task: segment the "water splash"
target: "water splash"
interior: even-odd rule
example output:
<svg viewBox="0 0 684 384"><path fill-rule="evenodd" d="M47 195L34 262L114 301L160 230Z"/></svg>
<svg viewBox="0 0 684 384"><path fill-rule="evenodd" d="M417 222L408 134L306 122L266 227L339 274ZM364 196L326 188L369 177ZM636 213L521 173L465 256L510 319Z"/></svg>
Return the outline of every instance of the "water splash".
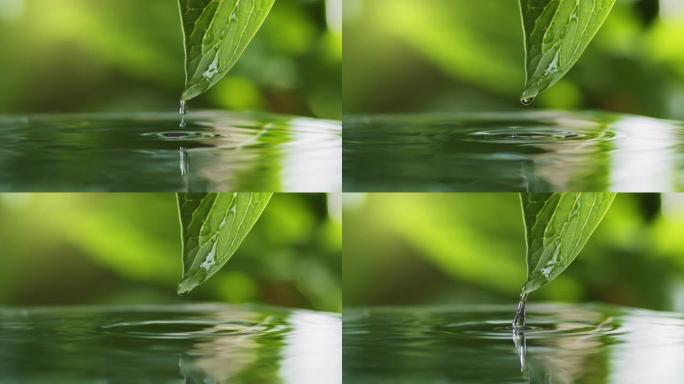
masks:
<svg viewBox="0 0 684 384"><path fill-rule="evenodd" d="M519 302L517 306L516 313L512 323L512 328L513 326L514 333L521 330L524 330L525 326L526 316L526 302L528 297L528 293L521 293Z"/></svg>

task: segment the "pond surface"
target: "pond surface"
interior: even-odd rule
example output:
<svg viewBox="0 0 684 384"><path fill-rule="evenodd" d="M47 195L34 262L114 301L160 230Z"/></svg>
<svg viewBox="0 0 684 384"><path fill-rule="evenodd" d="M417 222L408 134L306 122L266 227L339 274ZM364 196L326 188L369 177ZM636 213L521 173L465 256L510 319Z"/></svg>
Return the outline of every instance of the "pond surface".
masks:
<svg viewBox="0 0 684 384"><path fill-rule="evenodd" d="M337 315L310 311L288 310L266 307L241 307L218 305L175 305L169 306L0 309L0 382L8 384L21 383L55 384L68 383L322 383L341 384L341 318Z"/></svg>
<svg viewBox="0 0 684 384"><path fill-rule="evenodd" d="M344 381L357 384L372 383L631 383L648 383L671 384L684 382L684 315L596 305L529 304L527 329L518 333L513 332L511 323L515 305L505 306L482 306L455 308L413 308L344 310Z"/></svg>
<svg viewBox="0 0 684 384"><path fill-rule="evenodd" d="M596 113L540 112L524 112L448 115L362 116L344 119L344 191L360 191L535 191L539 192L570 191L666 192L684 190L684 123L627 115Z"/></svg>
<svg viewBox="0 0 684 384"><path fill-rule="evenodd" d="M200 111L188 113L185 127L181 128L178 113L72 115L0 116L0 191L115 191L119 192L172 191L210 192L214 191L333 192L341 190L341 124L337 122L275 115Z"/></svg>

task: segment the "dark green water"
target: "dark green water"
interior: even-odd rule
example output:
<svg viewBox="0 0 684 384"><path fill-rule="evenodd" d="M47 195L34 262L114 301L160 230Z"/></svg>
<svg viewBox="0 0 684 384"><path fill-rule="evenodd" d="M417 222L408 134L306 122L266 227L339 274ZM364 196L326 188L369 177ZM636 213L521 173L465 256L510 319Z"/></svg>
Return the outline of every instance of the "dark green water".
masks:
<svg viewBox="0 0 684 384"><path fill-rule="evenodd" d="M598 113L534 112L448 115L363 116L346 118L344 124L344 190L349 192L376 191L578 191L663 192L684 190L684 123L635 116Z"/></svg>
<svg viewBox="0 0 684 384"><path fill-rule="evenodd" d="M515 306L484 306L445 308L415 307L388 309L377 308L345 310L343 338L343 369L345 382L359 384L392 383L641 383L675 384L684 382L684 315L596 305L529 304L526 329L517 333L513 332L511 323Z"/></svg>
<svg viewBox="0 0 684 384"><path fill-rule="evenodd" d="M70 383L310 383L341 384L341 320L338 315L316 312L280 309L268 307L241 307L218 305L175 305L164 306L20 309L0 309L0 382L4 384L25 383L53 384Z"/></svg>
<svg viewBox="0 0 684 384"><path fill-rule="evenodd" d="M339 191L341 187L341 126L339 122L263 114L242 114L222 112L202 111L187 114L185 127L181 128L178 113L111 115L48 115L0 117L0 191L135 191L259 191L278 192Z"/></svg>

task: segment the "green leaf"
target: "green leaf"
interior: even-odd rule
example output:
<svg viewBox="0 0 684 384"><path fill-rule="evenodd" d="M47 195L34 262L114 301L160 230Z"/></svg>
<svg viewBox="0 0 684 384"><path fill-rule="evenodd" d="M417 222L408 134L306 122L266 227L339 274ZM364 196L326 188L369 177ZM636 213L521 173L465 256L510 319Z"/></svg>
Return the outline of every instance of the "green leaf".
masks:
<svg viewBox="0 0 684 384"><path fill-rule="evenodd" d="M604 217L611 205L616 195L615 193L522 193L521 198L526 231L527 257L527 281L523 289L524 294L531 293L554 279L564 271L578 255Z"/></svg>
<svg viewBox="0 0 684 384"><path fill-rule="evenodd" d="M186 63L186 82L182 100L186 101L198 96L206 91L217 83L232 69L262 25L270 11L275 0L179 0L184 36Z"/></svg>
<svg viewBox="0 0 684 384"><path fill-rule="evenodd" d="M614 6L616 0L520 0L520 5L524 29L526 56L526 69L527 77L526 86L521 98L523 104L529 104L542 92L564 77L575 64L598 32Z"/></svg>
<svg viewBox="0 0 684 384"><path fill-rule="evenodd" d="M272 193L219 193L197 194L179 193L178 198L178 204L180 216L183 247L183 275L178 290L178 294L184 294L189 292L212 276L233 256L260 216L270 200Z"/></svg>

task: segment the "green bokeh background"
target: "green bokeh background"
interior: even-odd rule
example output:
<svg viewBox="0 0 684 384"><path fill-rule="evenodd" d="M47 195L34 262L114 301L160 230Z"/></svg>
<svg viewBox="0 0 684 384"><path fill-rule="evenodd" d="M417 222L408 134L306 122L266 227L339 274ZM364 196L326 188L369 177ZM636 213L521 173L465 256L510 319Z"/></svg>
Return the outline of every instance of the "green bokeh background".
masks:
<svg viewBox="0 0 684 384"><path fill-rule="evenodd" d="M206 283L187 296L176 296L176 288L181 272L181 253L180 230L175 194L0 194L0 305L26 306L43 305L134 304L215 301L233 303L262 303L282 306L332 311L341 311L341 205L339 195L313 194L276 194L262 216L237 252L224 268Z"/></svg>
<svg viewBox="0 0 684 384"><path fill-rule="evenodd" d="M0 109L0 113L175 111L184 85L184 58L181 28L177 0L0 0ZM263 110L272 112L337 119L341 114L341 66L342 54L340 0L278 0L263 27L238 64L220 84L190 105L193 109Z"/></svg>
<svg viewBox="0 0 684 384"><path fill-rule="evenodd" d="M451 112L523 109L519 101L524 84L524 48L518 0L344 0L344 53L343 76L345 113L378 113L446 111ZM596 109L684 119L684 2L677 0L619 0L605 25L577 65L563 80L540 97L534 105L538 108L581 109Z"/></svg>
<svg viewBox="0 0 684 384"><path fill-rule="evenodd" d="M473 303L515 303L526 276L524 231L519 195L514 193L488 194L469 193L465 194L344 194L344 213L343 289L345 308L372 305L411 305ZM663 310L684 311L684 194L620 194L606 217L575 262L557 279L531 295L531 301L601 302Z"/></svg>

